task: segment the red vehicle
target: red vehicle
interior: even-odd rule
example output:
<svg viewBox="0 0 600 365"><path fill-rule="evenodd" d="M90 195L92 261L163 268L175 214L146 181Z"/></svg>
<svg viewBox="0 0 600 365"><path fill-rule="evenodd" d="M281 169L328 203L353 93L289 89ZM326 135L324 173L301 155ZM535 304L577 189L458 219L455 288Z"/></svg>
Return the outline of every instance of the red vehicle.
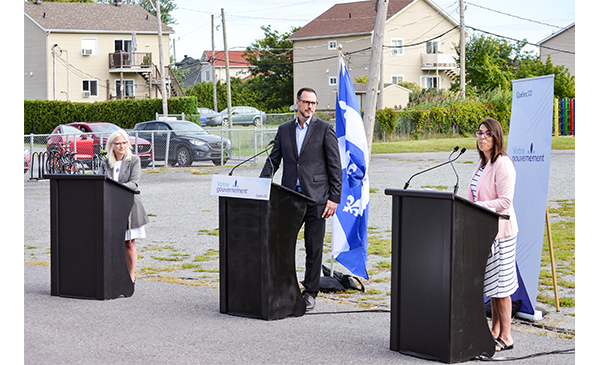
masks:
<svg viewBox="0 0 600 365"><path fill-rule="evenodd" d="M98 152L100 148L105 148L109 136L115 131L121 128L116 125L111 123L95 122L87 122L83 123L69 123L65 125L76 128L93 140L94 152ZM137 137L137 146L135 136L129 136L129 141L135 152L137 147L137 154L141 161L142 168L148 166L152 160L152 151L151 144L148 140Z"/></svg>
<svg viewBox="0 0 600 365"><path fill-rule="evenodd" d="M26 148L24 146L24 174L25 172L26 174L30 167L30 151Z"/></svg>
<svg viewBox="0 0 600 365"><path fill-rule="evenodd" d="M57 149L60 145L64 145L69 150L75 153L75 158L85 163L91 162L94 152L94 140L80 130L72 126L64 125L58 125L53 131L49 137L47 143L47 150Z"/></svg>

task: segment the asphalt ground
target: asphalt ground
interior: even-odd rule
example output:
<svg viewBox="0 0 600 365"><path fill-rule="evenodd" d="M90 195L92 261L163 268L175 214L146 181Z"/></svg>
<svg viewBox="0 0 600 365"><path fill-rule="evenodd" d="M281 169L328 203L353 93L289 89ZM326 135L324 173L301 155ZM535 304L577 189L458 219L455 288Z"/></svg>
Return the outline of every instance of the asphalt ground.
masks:
<svg viewBox="0 0 600 365"><path fill-rule="evenodd" d="M142 200L150 217L146 238L137 240L139 256L136 290L133 297L104 301L70 299L50 296L49 248L50 244L49 181L24 179L24 359L27 364L54 363L118 364L123 363L236 363L312 364L317 363L431 363L425 360L404 355L389 349L389 270L378 270L367 284L373 295L318 295L316 310L302 317L271 321L247 319L219 313L218 292L218 220L218 198L209 194L212 174L227 174L234 165L231 161L225 168L206 165L183 169L144 170L141 181ZM513 322L514 350L496 354L494 359L528 357L513 363L566 364L576 362L574 353L547 353L575 348L574 332L575 324L574 308L557 310L541 306L546 315L541 323L529 323L519 320ZM391 197L384 195L385 188L401 188L412 174L447 160L448 153L404 153L373 156L369 175L371 187L369 225L370 234L389 240L391 225ZM558 201L575 199L575 151L552 151L548 200L551 205ZM412 189L433 188L451 191L456 181L452 168L446 166L415 177L411 182ZM455 165L460 181L459 195L465 196L468 182L478 158L475 152L467 151ZM243 165L234 172L239 176L258 176L262 165ZM296 260L299 281L303 278L303 248L299 240ZM369 255L369 268L379 267L389 258ZM336 265L335 270L345 271L341 266Z"/></svg>

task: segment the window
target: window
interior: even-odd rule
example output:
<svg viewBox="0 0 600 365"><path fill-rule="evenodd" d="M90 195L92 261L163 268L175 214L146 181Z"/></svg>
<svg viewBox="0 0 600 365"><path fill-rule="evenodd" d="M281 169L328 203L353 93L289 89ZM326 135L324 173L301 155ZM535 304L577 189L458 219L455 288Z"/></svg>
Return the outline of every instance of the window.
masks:
<svg viewBox="0 0 600 365"><path fill-rule="evenodd" d="M93 55L97 55L97 39L95 38L81 38L81 54L84 55L88 56Z"/></svg>
<svg viewBox="0 0 600 365"><path fill-rule="evenodd" d="M96 80L82 80L82 93L84 97L97 97L98 95L98 81Z"/></svg>
<svg viewBox="0 0 600 365"><path fill-rule="evenodd" d="M329 41L328 44L328 50L337 50L337 41L333 40L335 41Z"/></svg>
<svg viewBox="0 0 600 365"><path fill-rule="evenodd" d="M403 39L391 39L390 42L390 54L393 56L397 56L402 55L404 54L403 49Z"/></svg>
<svg viewBox="0 0 600 365"><path fill-rule="evenodd" d="M123 90L123 94L125 98L133 98L134 96L134 81L132 80L122 80L124 81ZM116 79L118 80L115 80L115 88L117 97L120 98L121 96L121 84L120 79Z"/></svg>
<svg viewBox="0 0 600 365"><path fill-rule="evenodd" d="M115 52L119 51L128 52L132 52L132 43L131 39L115 39L114 42L114 48Z"/></svg>
<svg viewBox="0 0 600 365"><path fill-rule="evenodd" d="M439 52L440 48L440 46L439 41L427 41L426 44L426 53L429 54L434 54Z"/></svg>
<svg viewBox="0 0 600 365"><path fill-rule="evenodd" d="M404 81L404 76L400 75L392 75L391 78L391 83L394 84L399 84L399 83Z"/></svg>
<svg viewBox="0 0 600 365"><path fill-rule="evenodd" d="M337 84L337 77L329 77L329 86L336 86Z"/></svg>
<svg viewBox="0 0 600 365"><path fill-rule="evenodd" d="M427 89L432 88L438 88L438 81L439 77L435 76L423 76L421 77L421 81L422 87L423 87Z"/></svg>

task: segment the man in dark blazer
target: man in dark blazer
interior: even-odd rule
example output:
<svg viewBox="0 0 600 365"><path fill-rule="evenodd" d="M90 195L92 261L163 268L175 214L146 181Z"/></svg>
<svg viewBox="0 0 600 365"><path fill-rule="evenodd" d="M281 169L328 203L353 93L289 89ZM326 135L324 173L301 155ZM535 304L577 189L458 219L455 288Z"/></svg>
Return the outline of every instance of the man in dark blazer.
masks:
<svg viewBox="0 0 600 365"><path fill-rule="evenodd" d="M313 116L317 103L317 96L315 90L308 88L298 90L296 104L299 110L296 118L279 126L274 145L260 176L271 178L278 169L283 158L282 185L315 199L316 203L308 203L307 211L304 217L306 258L303 296L308 310L313 309L319 289L323 244L327 218L333 216L340 202L342 183L342 171L337 138L332 125Z"/></svg>

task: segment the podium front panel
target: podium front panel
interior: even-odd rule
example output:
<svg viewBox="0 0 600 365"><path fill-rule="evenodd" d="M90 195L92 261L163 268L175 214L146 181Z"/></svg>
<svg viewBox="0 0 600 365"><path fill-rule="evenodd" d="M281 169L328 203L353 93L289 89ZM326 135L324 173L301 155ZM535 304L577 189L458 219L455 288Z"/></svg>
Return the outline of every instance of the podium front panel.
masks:
<svg viewBox="0 0 600 365"><path fill-rule="evenodd" d="M390 349L415 356L450 363L466 361L480 354L494 355L494 345L485 314L483 299L483 281L487 257L498 228L498 215L450 193L386 189L386 195L392 195L392 277Z"/></svg>
<svg viewBox="0 0 600 365"><path fill-rule="evenodd" d="M227 310L230 314L254 317L260 317L262 313L261 302L262 304L261 288L264 278L262 267L262 252L264 245L263 218L266 214L266 201L232 198L221 198L221 205L220 209L226 211L226 219L225 232L219 232L227 237L227 244L225 251L219 254L227 258L225 265L226 275L226 282L221 282L221 285L226 285L228 294L226 301Z"/></svg>
<svg viewBox="0 0 600 365"><path fill-rule="evenodd" d="M133 204L133 190L115 182L107 180L103 175L49 175L50 181L51 241L51 295L102 300L132 295L134 290L127 266L125 254L125 235L129 213Z"/></svg>
<svg viewBox="0 0 600 365"><path fill-rule="evenodd" d="M451 238L451 201L447 200L406 197L402 199L402 217L398 246L393 246L392 251L398 252L399 258L400 282L393 287L398 289L399 310L399 348L408 353L427 354L433 358L441 358L449 341L449 325L448 321L450 308L449 298L450 286L450 261L451 255L449 242Z"/></svg>
<svg viewBox="0 0 600 365"><path fill-rule="evenodd" d="M305 304L301 295L295 269L295 251L297 234L301 226L306 206L306 197L273 183L269 201L229 197L219 197L220 285L220 312L235 315L270 320L284 318L290 316L302 316L305 312Z"/></svg>

